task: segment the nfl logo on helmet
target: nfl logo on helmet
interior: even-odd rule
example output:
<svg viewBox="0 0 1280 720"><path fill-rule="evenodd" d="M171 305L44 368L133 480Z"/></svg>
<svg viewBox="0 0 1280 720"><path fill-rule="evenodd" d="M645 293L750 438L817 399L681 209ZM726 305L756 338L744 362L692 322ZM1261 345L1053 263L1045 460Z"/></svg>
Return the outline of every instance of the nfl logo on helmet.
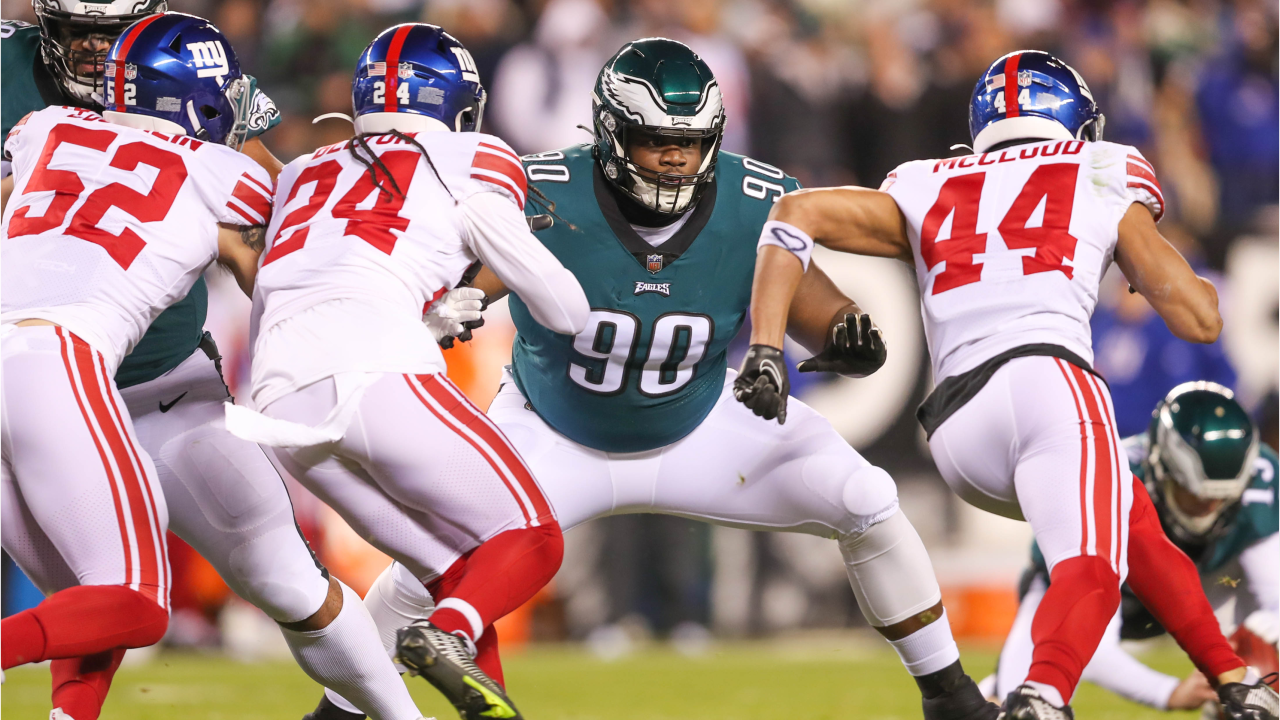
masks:
<svg viewBox="0 0 1280 720"><path fill-rule="evenodd" d="M401 62L398 67L398 77L401 79L408 79L413 77L414 72L411 64L407 62Z"/></svg>
<svg viewBox="0 0 1280 720"><path fill-rule="evenodd" d="M124 72L125 79L131 81L136 79L138 73L136 64L128 63L125 66L125 74Z"/></svg>
<svg viewBox="0 0 1280 720"><path fill-rule="evenodd" d="M646 258L646 267L651 274L655 274L661 270L662 270L664 263L662 254L649 254Z"/></svg>

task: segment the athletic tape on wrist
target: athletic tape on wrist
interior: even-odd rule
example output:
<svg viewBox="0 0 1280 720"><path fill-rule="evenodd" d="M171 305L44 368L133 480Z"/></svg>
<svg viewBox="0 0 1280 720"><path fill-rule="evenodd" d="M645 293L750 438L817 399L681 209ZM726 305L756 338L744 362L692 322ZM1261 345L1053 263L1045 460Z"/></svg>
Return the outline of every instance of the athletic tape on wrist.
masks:
<svg viewBox="0 0 1280 720"><path fill-rule="evenodd" d="M802 263L803 269L807 271L814 246L814 241L808 234L788 223L774 220L766 222L762 230L758 245L758 250L766 246L776 246L784 249L795 255Z"/></svg>

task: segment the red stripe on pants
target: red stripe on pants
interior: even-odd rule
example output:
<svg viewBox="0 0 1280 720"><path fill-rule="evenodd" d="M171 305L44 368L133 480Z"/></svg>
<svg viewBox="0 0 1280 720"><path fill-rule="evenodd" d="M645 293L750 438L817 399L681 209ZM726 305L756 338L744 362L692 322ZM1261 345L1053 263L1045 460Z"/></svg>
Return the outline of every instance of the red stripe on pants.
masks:
<svg viewBox="0 0 1280 720"><path fill-rule="evenodd" d="M1086 372L1072 365L1071 369L1080 387L1094 435L1094 487L1092 499L1096 532L1095 555L1107 555L1109 561L1114 557L1111 547L1112 519L1112 504L1111 500L1114 483L1110 433L1099 406L1100 398L1095 397L1095 392L1086 377Z"/></svg>
<svg viewBox="0 0 1280 720"><path fill-rule="evenodd" d="M455 425L456 422L465 425L465 422L453 417L453 412L448 419L438 411L422 394L414 384L410 375L404 375L406 382L423 405L444 425L469 444L483 457L506 487L515 500L527 523L531 522L531 518L519 496L508 480L497 460L484 450L477 441L470 437ZM433 377L429 375L421 375L415 377L426 386L422 379ZM448 405L443 405L448 413ZM428 391L434 399L435 394Z"/></svg>
<svg viewBox="0 0 1280 720"><path fill-rule="evenodd" d="M68 335L78 340L75 336L65 332L62 327L56 327L55 331L61 342L62 355L72 393L75 397L90 436L93 440L104 468L104 474L111 492L119 528L124 559L124 576L126 585L132 581L132 558L121 498L115 481L116 475L111 466L101 442L94 429L72 369L67 339Z"/></svg>
<svg viewBox="0 0 1280 720"><path fill-rule="evenodd" d="M503 434L486 415L473 405L466 397L446 376L430 375L431 382L423 382L425 388L446 408L450 408L445 392L457 403L450 411L475 432L498 453L504 464L517 480L532 504L538 521L544 523L554 519L552 511L539 486L518 453Z"/></svg>
<svg viewBox="0 0 1280 720"><path fill-rule="evenodd" d="M1080 555L1087 555L1089 531L1088 524L1086 489L1088 458L1088 443L1085 425L1086 421L1076 389L1069 376L1064 361L1054 358L1066 382L1076 408L1079 421L1081 441L1079 486L1080 490L1080 513L1082 532Z"/></svg>
<svg viewBox="0 0 1280 720"><path fill-rule="evenodd" d="M74 355L85 393L96 421L102 430L120 473L129 506L129 516L125 521L131 523L137 546L139 571L139 591L164 607L164 600L158 596L160 577L159 565L162 560L157 557L157 544L152 534L149 514L138 473L142 468L135 469L125 442L108 409L93 361L94 352L88 344L73 334L72 339Z"/></svg>

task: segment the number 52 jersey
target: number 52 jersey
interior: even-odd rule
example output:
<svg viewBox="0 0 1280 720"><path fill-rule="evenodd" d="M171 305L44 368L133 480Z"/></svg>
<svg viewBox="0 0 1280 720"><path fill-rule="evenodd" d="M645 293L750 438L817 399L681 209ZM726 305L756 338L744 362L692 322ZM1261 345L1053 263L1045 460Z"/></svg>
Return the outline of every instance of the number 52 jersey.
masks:
<svg viewBox="0 0 1280 720"><path fill-rule="evenodd" d="M64 326L101 352L110 364L110 375L163 309L184 297L218 253L218 224L265 225L270 216L272 180L252 159L225 146L110 123L90 110L54 106L34 113L12 130L3 147L12 160L16 185L4 214L2 315L0 321L6 324L26 319L42 319Z"/></svg>
<svg viewBox="0 0 1280 720"><path fill-rule="evenodd" d="M909 162L891 172L880 189L893 197L906 219L921 296L922 313L936 382L966 372L992 357L1021 346L1045 344L1061 346L1092 365L1090 318L1098 299L1099 283L1113 259L1121 219L1133 203L1144 204L1158 221L1164 210L1164 198L1152 167L1134 147L1110 143L1072 140L1029 143L967 157Z"/></svg>

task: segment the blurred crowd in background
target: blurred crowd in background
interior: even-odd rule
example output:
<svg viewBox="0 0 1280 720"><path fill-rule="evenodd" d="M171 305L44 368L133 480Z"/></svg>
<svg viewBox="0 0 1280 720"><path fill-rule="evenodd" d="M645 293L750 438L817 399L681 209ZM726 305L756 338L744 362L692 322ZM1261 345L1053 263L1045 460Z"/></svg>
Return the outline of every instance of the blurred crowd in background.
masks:
<svg viewBox="0 0 1280 720"><path fill-rule="evenodd" d="M1044 49L1061 57L1084 75L1106 116L1105 139L1137 146L1156 167L1170 209L1160 228L1197 267L1220 281L1227 330L1215 346L1194 346L1175 340L1140 296L1128 294L1122 277L1109 277L1094 321L1096 364L1111 385L1122 433L1143 432L1155 403L1178 382L1208 378L1236 388L1273 446L1276 442L1276 380L1280 360L1277 196L1279 171L1277 3L1271 0L170 0L170 8L210 17L233 41L243 66L280 107L284 122L262 139L284 162L351 135L342 120L311 121L320 114L350 111L350 80L355 58L377 31L400 21L439 23L469 47L490 95L483 126L526 154L589 141L591 89L601 64L626 40L657 34L685 41L708 62L720 82L728 115L725 147L782 168L806 185L856 184L875 187L899 162L968 153L967 106L975 80L996 57L1018 48ZM834 545L795 535L755 535L652 516L611 518L570 532L565 568L538 604L512 621L505 637L584 638L603 655L623 653L637 638L656 633L694 652L713 634L758 634L783 629L861 624ZM950 496L933 469L913 414L930 385L912 275L903 267L816 255L890 337L890 363L871 380L798 383L800 395L828 416L855 446L898 478L904 506L931 548L958 634L1000 636L1011 620L1017 571L1026 560L1026 530L966 508ZM491 399L514 332L499 307L475 342L450 352L451 375L481 404ZM337 574L372 579L386 562L293 485L303 525ZM227 593L187 552L174 565L192 578L174 604L194 612L188 642L216 642ZM223 350L231 386L248 374L244 332L249 304L214 278L210 328ZM27 0L2 0L4 18L32 20ZM221 636L236 633L223 619Z"/></svg>

